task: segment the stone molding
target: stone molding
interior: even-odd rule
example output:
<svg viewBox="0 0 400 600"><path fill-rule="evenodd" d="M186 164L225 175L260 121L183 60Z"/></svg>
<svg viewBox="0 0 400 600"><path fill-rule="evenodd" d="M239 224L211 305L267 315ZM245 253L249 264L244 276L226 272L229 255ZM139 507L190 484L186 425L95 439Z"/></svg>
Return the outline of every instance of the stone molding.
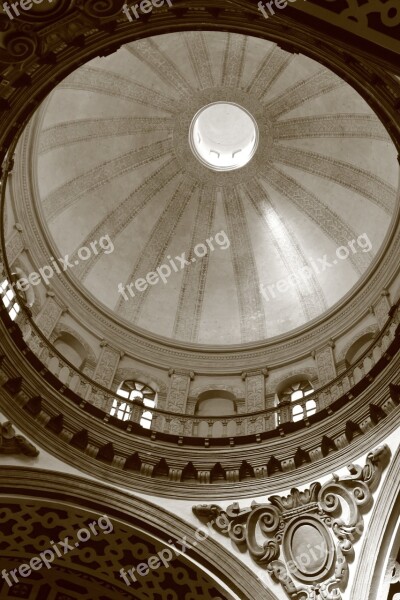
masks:
<svg viewBox="0 0 400 600"><path fill-rule="evenodd" d="M197 529L177 515L143 498L108 485L106 483L74 475L41 469L5 466L0 471L0 497L4 502L21 498L21 502L28 498L35 503L40 503L44 506L55 505L62 506L66 504L73 507L107 516L130 528L134 534L135 529L146 533L148 539L158 540L164 545L183 540L187 541L187 549L185 554L190 562L199 565L201 571L211 572L218 587L227 594L229 598L233 598L232 592L238 597L253 600L278 600L275 594L265 588L248 567L238 560L227 550L210 537L198 544L196 536ZM225 591L221 583L226 585Z"/></svg>
<svg viewBox="0 0 400 600"><path fill-rule="evenodd" d="M0 454L11 455L22 455L30 457L37 457L40 451L23 436L16 433L12 424L9 420L5 422L0 423Z"/></svg>
<svg viewBox="0 0 400 600"><path fill-rule="evenodd" d="M351 598L363 598L367 600L386 600L390 579L380 588L382 575L390 565L386 563L389 552L394 560L397 555L400 542L400 531L395 536L395 543L397 547L392 548L391 544L394 538L394 532L398 525L400 508L399 504L400 482L400 449L399 447L391 462L383 485L376 503L374 507L369 525L368 533L359 556L359 564L367 564L372 567L368 569L358 569L355 575L351 592Z"/></svg>
<svg viewBox="0 0 400 600"><path fill-rule="evenodd" d="M141 436L129 421L127 430L110 427L108 416L95 407L83 402L76 407L59 393L50 391L48 384L27 367L24 358L16 356L12 363L3 357L0 367L0 393L3 399L3 412L16 423L21 430L51 453L89 473L106 473L107 479L116 483L139 482L143 490L157 490L157 495L180 497L188 487L196 490L197 496L206 497L215 494L231 497L240 486L246 494L263 486L281 484L281 488L289 487L303 475L312 473L330 463L336 464L340 457L375 443L397 426L400 386L393 385L388 390L389 382L398 380L398 359L391 362L375 383L369 381L366 391L353 400L348 400L311 427L291 427L286 434L279 427L278 436L268 438L263 444L256 434L243 447L235 445L235 439L226 439L225 445L211 445L201 438L195 443L178 436L164 436L141 430ZM81 410L86 407L90 415ZM147 464L151 454L152 464Z"/></svg>
<svg viewBox="0 0 400 600"><path fill-rule="evenodd" d="M368 453L364 467L354 464L348 465L349 475L340 477L334 474L331 480L322 485L318 482L312 483L309 488L301 492L296 488L292 489L289 496L270 496L267 503L259 504L253 501L249 507L241 508L236 501L225 509L215 504L193 506L193 512L200 519L205 518L209 521L213 518L213 525L219 532L228 536L237 546L245 549L256 562L266 567L272 578L281 583L288 596L294 600L341 600L347 585L349 573L349 561L353 562L355 542L360 538L363 531L363 513L370 511L372 498L390 458L389 446L383 445ZM314 546L303 542L308 539L314 542ZM262 543L258 531L263 535ZM322 543L316 544L316 538Z"/></svg>

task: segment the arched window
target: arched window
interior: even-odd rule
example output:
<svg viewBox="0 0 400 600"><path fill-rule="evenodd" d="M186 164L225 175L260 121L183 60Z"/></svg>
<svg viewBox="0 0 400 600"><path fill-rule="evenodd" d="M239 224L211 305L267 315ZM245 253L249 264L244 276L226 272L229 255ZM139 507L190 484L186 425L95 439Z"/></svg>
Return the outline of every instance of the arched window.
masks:
<svg viewBox="0 0 400 600"><path fill-rule="evenodd" d="M311 384L308 380L302 380L292 383L287 387L286 387L280 396L281 401L289 400L293 402L301 400L314 392L314 390ZM305 403L304 409L302 405L298 404L292 407L292 421L296 422L306 417L310 416L316 412L316 404L314 400L310 400Z"/></svg>
<svg viewBox="0 0 400 600"><path fill-rule="evenodd" d="M17 298L12 285L6 278L0 284L0 293L1 299L9 314L10 318L14 321L20 311L20 306L17 300Z"/></svg>
<svg viewBox="0 0 400 600"><path fill-rule="evenodd" d="M155 408L156 404L156 392L147 385L137 381L131 380L127 380L122 383L118 389L117 394L122 400L115 398L110 412L111 416L115 416L122 420L129 420L132 410L132 402L137 399L142 400L145 407L150 408ZM144 410L141 416L140 425L146 429L150 429L152 420L152 413L148 410Z"/></svg>

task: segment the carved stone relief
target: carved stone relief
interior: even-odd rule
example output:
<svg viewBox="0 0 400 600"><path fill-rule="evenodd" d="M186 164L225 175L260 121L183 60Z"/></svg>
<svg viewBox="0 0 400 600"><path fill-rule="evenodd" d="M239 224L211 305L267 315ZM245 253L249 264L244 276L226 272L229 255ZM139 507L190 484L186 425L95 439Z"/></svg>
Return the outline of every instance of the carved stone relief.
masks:
<svg viewBox="0 0 400 600"><path fill-rule="evenodd" d="M23 250L24 248L24 244L22 236L20 232L17 229L7 241L6 246L6 253L9 265L11 266L15 261Z"/></svg>
<svg viewBox="0 0 400 600"><path fill-rule="evenodd" d="M0 424L0 454L17 455L22 454L31 457L35 457L39 455L39 452L24 436L16 434L11 422L7 421Z"/></svg>
<svg viewBox="0 0 400 600"><path fill-rule="evenodd" d="M121 355L120 352L104 343L100 357L93 376L94 380L101 385L107 388L111 388L115 373L119 363ZM107 412L111 409L111 398L104 398L92 398L95 404ZM90 390L88 393L90 395L94 393Z"/></svg>
<svg viewBox="0 0 400 600"><path fill-rule="evenodd" d="M340 600L347 585L349 573L349 563L353 561L355 549L353 545L360 537L363 531L363 514L371 509L373 494L380 480L382 472L387 465L390 457L390 449L384 444L368 454L364 468L354 463L348 467L349 475L340 477L334 473L331 480L322 485L318 482L313 483L304 492L294 488L288 497L275 495L268 498L268 503L259 504L253 501L249 507L241 508L237 501L224 510L216 504L193 506L193 513L200 518L213 518L213 526L220 532L230 537L237 545L245 548L256 562L265 567L273 579L280 583L289 597L295 600Z"/></svg>
<svg viewBox="0 0 400 600"><path fill-rule="evenodd" d="M335 363L333 353L333 342L327 346L319 350L315 351L314 356L316 362L318 374L319 384L321 386L333 380L337 376Z"/></svg>
<svg viewBox="0 0 400 600"><path fill-rule="evenodd" d="M269 372L265 369L261 371L244 373L243 372L242 377L246 383L246 396L247 412L254 412L265 409L265 378Z"/></svg>
<svg viewBox="0 0 400 600"><path fill-rule="evenodd" d="M185 413L186 408L186 404L189 392L190 381L194 378L194 373L190 372L178 371L171 369L169 373L170 377L170 384L167 397L167 403L166 410L173 412Z"/></svg>
<svg viewBox="0 0 400 600"><path fill-rule="evenodd" d="M391 307L389 298L389 294L387 291L383 291L380 300L375 304L373 308L376 319L380 330L383 329L384 326L389 317L389 311Z"/></svg>
<svg viewBox="0 0 400 600"><path fill-rule="evenodd" d="M63 308L59 305L52 295L48 295L45 303L36 320L36 324L46 338L49 338L54 329L58 322L63 312Z"/></svg>

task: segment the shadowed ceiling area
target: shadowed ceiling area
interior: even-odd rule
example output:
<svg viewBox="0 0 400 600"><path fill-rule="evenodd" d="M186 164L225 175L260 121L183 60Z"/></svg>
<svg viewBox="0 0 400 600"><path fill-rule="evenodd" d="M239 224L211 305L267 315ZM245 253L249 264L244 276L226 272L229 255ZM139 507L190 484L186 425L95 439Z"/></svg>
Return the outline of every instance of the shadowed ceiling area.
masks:
<svg viewBox="0 0 400 600"><path fill-rule="evenodd" d="M57 503L7 499L3 498L1 520L4 538L0 552L2 570L7 576L0 579L0 596L3 600L10 598L23 598L27 600L144 600L151 598L163 600L191 600L195 597L199 600L228 600L234 596L221 590L211 574L185 556L185 548L177 544L175 553L169 551L166 544L137 529L110 519L107 514L95 515L83 509ZM135 575L135 566L155 556L153 563L156 567L153 571L148 568L145 576ZM18 567L24 564L28 566L23 577L18 572ZM36 559L36 569L28 569L31 559ZM164 553L168 560L159 559L158 552ZM17 582L10 573L14 568Z"/></svg>
<svg viewBox="0 0 400 600"><path fill-rule="evenodd" d="M73 265L64 275L79 284L83 293L99 301L127 324L154 334L181 341L202 344L235 344L260 341L292 330L317 317L344 297L371 265L387 233L397 201L398 166L395 148L380 121L362 98L346 82L311 59L283 51L273 43L236 34L212 32L191 32L159 36L128 44L111 56L95 59L65 79L44 104L37 118L37 151L33 157L41 214L60 256L68 254ZM200 162L189 147L189 132L193 117L206 105L217 102L233 103L245 109L257 123L259 135L257 151L247 165L231 172L215 172ZM108 235L115 250L81 259L78 250ZM165 280L126 288L155 271L164 264L172 271ZM117 289L123 285L125 296Z"/></svg>

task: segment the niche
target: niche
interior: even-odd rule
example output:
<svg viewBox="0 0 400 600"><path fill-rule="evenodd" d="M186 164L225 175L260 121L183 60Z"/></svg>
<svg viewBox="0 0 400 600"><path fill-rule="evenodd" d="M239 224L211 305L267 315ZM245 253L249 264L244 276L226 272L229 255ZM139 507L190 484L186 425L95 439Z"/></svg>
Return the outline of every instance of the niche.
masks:
<svg viewBox="0 0 400 600"><path fill-rule="evenodd" d="M74 366L78 369L81 369L87 357L87 353L82 343L71 334L63 331L57 338L54 343L54 346L61 355Z"/></svg>
<svg viewBox="0 0 400 600"><path fill-rule="evenodd" d="M203 417L213 417L235 415L237 412L236 400L234 395L230 392L222 390L210 390L199 394L195 409L195 415Z"/></svg>
<svg viewBox="0 0 400 600"><path fill-rule="evenodd" d="M356 341L351 345L347 352L345 356L345 363L347 368L356 363L357 361L368 348L371 344L375 336L374 332L370 332L363 335Z"/></svg>

